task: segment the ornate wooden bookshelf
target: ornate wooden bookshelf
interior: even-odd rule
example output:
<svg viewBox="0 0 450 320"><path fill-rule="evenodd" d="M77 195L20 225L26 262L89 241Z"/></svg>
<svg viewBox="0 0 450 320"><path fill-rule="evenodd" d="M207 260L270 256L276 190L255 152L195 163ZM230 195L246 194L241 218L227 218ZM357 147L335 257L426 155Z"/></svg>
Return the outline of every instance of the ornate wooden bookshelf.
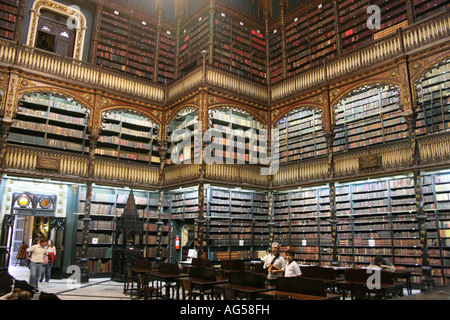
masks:
<svg viewBox="0 0 450 320"><path fill-rule="evenodd" d="M104 157L108 157L116 159L124 159L153 164L160 164L158 139L159 137L159 126L152 120L142 114L128 110L116 110L103 114L103 121L101 135L98 141L96 150L96 154Z"/></svg>
<svg viewBox="0 0 450 320"><path fill-rule="evenodd" d="M25 145L34 147L75 152L84 154L88 151L87 134L87 122L89 115L88 110L71 98L48 93L49 94L39 94L24 96L20 102L19 110L11 128L9 139L10 143Z"/></svg>

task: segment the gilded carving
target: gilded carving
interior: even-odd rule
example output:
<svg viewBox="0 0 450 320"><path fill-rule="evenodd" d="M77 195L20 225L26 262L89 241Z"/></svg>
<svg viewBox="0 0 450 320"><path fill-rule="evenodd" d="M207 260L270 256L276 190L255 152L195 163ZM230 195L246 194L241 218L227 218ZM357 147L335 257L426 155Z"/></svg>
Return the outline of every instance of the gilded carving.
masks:
<svg viewBox="0 0 450 320"><path fill-rule="evenodd" d="M30 22L28 34L27 45L30 46L34 46L36 40L38 23L39 22L40 12L42 9L46 9L55 12L64 16L72 18L77 20L78 24L76 35L74 53L73 58L81 61L83 50L85 33L87 29L87 22L85 17L82 12L78 11L71 7L49 0L36 0L33 5L31 12Z"/></svg>

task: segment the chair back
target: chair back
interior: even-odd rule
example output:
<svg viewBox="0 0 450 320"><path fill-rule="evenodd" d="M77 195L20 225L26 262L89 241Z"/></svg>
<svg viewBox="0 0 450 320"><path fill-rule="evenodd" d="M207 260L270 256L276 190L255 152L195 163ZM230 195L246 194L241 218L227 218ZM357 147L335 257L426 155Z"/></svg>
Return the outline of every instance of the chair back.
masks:
<svg viewBox="0 0 450 320"><path fill-rule="evenodd" d="M265 276L260 274L255 274L250 272L244 271L230 271L229 283L233 284L242 285L260 288L264 288L265 286Z"/></svg>
<svg viewBox="0 0 450 320"><path fill-rule="evenodd" d="M136 259L135 267L141 269L152 269L152 262L148 260L142 259L138 259L137 261Z"/></svg>
<svg viewBox="0 0 450 320"><path fill-rule="evenodd" d="M178 275L179 273L179 268L177 264L167 263L160 263L158 267L158 271L164 273Z"/></svg>
<svg viewBox="0 0 450 320"><path fill-rule="evenodd" d="M245 270L245 264L243 260L231 259L233 260L222 260L221 263L221 269L226 270L232 270L241 271Z"/></svg>
<svg viewBox="0 0 450 320"><path fill-rule="evenodd" d="M194 266L190 268L189 272L189 276L193 278L208 280L215 281L216 279L216 271L214 268L194 267Z"/></svg>
<svg viewBox="0 0 450 320"><path fill-rule="evenodd" d="M334 269L330 268L323 267L319 267L319 277L320 279L331 280L335 280L336 278L336 273Z"/></svg>
<svg viewBox="0 0 450 320"><path fill-rule="evenodd" d="M264 266L264 262L259 263L255 264L254 265L254 272L257 273L265 274L266 272L267 271L263 268Z"/></svg>
<svg viewBox="0 0 450 320"><path fill-rule="evenodd" d="M367 269L357 269L349 268L351 269L346 269L345 273L345 277L347 281L360 282L366 282L370 274L367 273Z"/></svg>
<svg viewBox="0 0 450 320"><path fill-rule="evenodd" d="M206 259L198 258L193 258L192 261L192 266L202 267L209 268L211 267L211 263L210 260Z"/></svg>
<svg viewBox="0 0 450 320"><path fill-rule="evenodd" d="M304 294L316 296L326 296L326 292L324 282L323 280L314 279L310 278L306 278L302 276L298 277L291 277L287 278L283 277L277 279L276 287L277 291L281 291L288 292Z"/></svg>
<svg viewBox="0 0 450 320"><path fill-rule="evenodd" d="M302 275L303 276L309 278L319 278L320 268L319 266L302 266L300 267Z"/></svg>
<svg viewBox="0 0 450 320"><path fill-rule="evenodd" d="M235 300L235 288L231 286L224 286L224 293L223 291L224 296L224 300Z"/></svg>

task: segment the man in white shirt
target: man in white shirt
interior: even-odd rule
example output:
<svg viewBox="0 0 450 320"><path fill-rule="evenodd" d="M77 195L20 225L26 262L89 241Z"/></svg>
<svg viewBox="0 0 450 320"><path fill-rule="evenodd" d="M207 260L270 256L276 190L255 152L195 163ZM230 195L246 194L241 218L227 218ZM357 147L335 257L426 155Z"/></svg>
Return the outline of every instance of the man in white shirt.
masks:
<svg viewBox="0 0 450 320"><path fill-rule="evenodd" d="M292 250L287 250L285 254L286 260L285 274L283 275L286 277L296 277L301 275L301 271L299 266L294 259L295 252Z"/></svg>
<svg viewBox="0 0 450 320"><path fill-rule="evenodd" d="M30 277L29 284L37 290L38 288L38 281L41 275L45 256L46 254L47 239L40 239L38 243L28 248L27 252L32 255L28 258L30 261L29 268L30 266Z"/></svg>
<svg viewBox="0 0 450 320"><path fill-rule="evenodd" d="M264 269L268 270L267 278L268 286L276 286L276 280L280 274L284 274L284 270L286 263L284 258L279 254L280 247L279 243L275 242L272 245L271 253L268 258L264 264Z"/></svg>

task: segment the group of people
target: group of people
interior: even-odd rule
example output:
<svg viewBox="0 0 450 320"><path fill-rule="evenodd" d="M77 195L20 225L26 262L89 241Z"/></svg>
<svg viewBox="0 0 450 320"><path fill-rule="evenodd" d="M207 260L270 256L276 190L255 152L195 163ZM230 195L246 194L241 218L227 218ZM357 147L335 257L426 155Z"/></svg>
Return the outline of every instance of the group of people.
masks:
<svg viewBox="0 0 450 320"><path fill-rule="evenodd" d="M296 277L301 275L301 270L298 264L294 261L295 251L289 249L285 253L285 259L280 253L280 244L275 241L272 245L270 250L268 250L266 256L262 259L264 263L263 267L267 272L267 281L269 286L275 286L276 280L279 276L290 277ZM379 255L377 255L372 262L368 268L380 268L386 270L394 271L396 269L389 260Z"/></svg>
<svg viewBox="0 0 450 320"><path fill-rule="evenodd" d="M56 248L55 248L52 240L41 238L33 245L27 249L29 262L30 274L30 279L29 284L35 288L35 290L38 290L38 281L42 283L44 280L48 283L50 279L51 275L51 271L56 257Z"/></svg>

